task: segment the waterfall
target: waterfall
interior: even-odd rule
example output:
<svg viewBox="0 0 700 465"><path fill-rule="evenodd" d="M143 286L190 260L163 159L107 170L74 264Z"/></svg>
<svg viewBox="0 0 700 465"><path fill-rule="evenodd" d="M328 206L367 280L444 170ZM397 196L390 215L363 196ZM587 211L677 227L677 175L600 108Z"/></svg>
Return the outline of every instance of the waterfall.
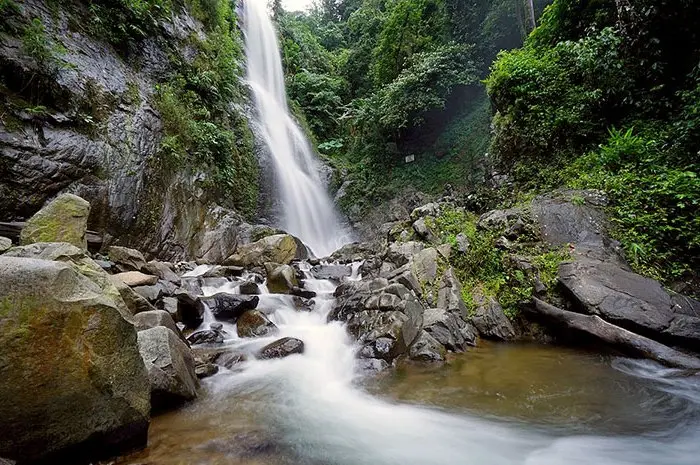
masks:
<svg viewBox="0 0 700 465"><path fill-rule="evenodd" d="M243 6L243 26L247 64L247 81L252 91L256 113L254 121L259 136L271 156L277 184L276 189L282 209L281 227L300 238L318 257L327 256L349 240L349 233L342 228L338 215L319 175L319 163L306 136L296 123L288 108L281 57L276 31L267 9L267 0L245 0Z"/></svg>

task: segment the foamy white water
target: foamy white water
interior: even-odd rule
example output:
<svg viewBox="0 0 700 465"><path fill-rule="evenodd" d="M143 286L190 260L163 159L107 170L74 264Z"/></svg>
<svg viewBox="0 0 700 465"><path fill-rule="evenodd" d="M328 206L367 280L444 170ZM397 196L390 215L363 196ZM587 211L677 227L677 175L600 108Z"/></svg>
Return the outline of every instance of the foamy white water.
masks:
<svg viewBox="0 0 700 465"><path fill-rule="evenodd" d="M268 150L273 161L277 184L277 191L282 208L281 227L304 241L319 258L328 255L350 240L349 232L343 229L337 213L319 174L319 163L307 139L292 117L288 108L282 64L276 31L269 15L266 0L244 0L243 5L243 21L247 66L247 81L252 90L256 109L256 125L258 134Z"/></svg>
<svg viewBox="0 0 700 465"><path fill-rule="evenodd" d="M679 377L679 370L669 370L649 361L617 360L613 364L618 370L653 382L659 393L657 403L672 401L668 408L669 429L663 433L610 436L572 434L526 423L483 418L473 414L392 402L373 397L356 383L363 375L359 372L355 355L357 349L341 323L326 321L333 304L334 285L330 281L312 279L307 272L306 287L319 293L313 311L305 312L295 309L289 296L262 294L259 306L281 330L275 337L256 339L232 339L229 343L251 353L280 337L287 336L299 338L305 342L305 353L276 360L258 360L251 358L233 373L224 372L206 381L209 391L222 398L253 392L264 393L265 402L258 408L263 423L287 449L294 451L296 463L315 465L679 465L695 465L700 454L700 428L697 417L700 412L700 380L696 377Z"/></svg>

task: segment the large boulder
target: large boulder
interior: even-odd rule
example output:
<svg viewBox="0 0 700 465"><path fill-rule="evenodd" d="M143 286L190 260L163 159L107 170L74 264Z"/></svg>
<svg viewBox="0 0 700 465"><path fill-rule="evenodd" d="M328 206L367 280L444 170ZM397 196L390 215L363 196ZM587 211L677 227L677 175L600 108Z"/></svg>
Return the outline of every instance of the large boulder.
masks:
<svg viewBox="0 0 700 465"><path fill-rule="evenodd" d="M75 270L95 283L112 301L126 319L130 321L132 313L124 301L119 290L112 280L112 276L107 273L93 260L89 257L86 251L68 243L35 243L30 245L15 247L7 251L3 256L10 257L33 258L37 259L64 262L72 265Z"/></svg>
<svg viewBox="0 0 700 465"><path fill-rule="evenodd" d="M267 284L268 290L272 293L287 294L292 293L293 289L298 286L299 282L298 282L294 268L288 265L282 265L274 263L266 263L265 268L267 276Z"/></svg>
<svg viewBox="0 0 700 465"><path fill-rule="evenodd" d="M426 331L421 331L421 332L410 349L409 355L412 360L427 362L443 361L445 360L446 352L445 347L435 339Z"/></svg>
<svg viewBox="0 0 700 465"><path fill-rule="evenodd" d="M298 245L294 237L287 234L278 234L265 237L253 243L239 246L236 252L225 260L225 265L234 265L247 267L256 266L262 266L267 262L272 262L282 264L287 264L296 258L303 258L304 253Z"/></svg>
<svg viewBox="0 0 700 465"><path fill-rule="evenodd" d="M137 250L119 246L110 246L108 252L109 259L114 262L119 270L124 272L131 271L140 271L146 267L146 261L142 253Z"/></svg>
<svg viewBox="0 0 700 465"><path fill-rule="evenodd" d="M408 263L414 255L423 250L425 246L422 242L412 241L405 242L392 242L388 247L386 254L386 259L400 267Z"/></svg>
<svg viewBox="0 0 700 465"><path fill-rule="evenodd" d="M624 260L618 252L618 244L607 236L608 224L605 212L601 209L607 202L604 196L598 191L566 191L538 197L533 200L531 209L534 217L539 227L542 240L552 245L559 246L570 244L574 246L572 251L576 257L584 257L616 263L620 266L626 268Z"/></svg>
<svg viewBox="0 0 700 465"><path fill-rule="evenodd" d="M329 280L339 282L346 278L351 276L352 272L351 267L344 265L332 265L320 264L315 266L311 269L311 273L316 279Z"/></svg>
<svg viewBox="0 0 700 465"><path fill-rule="evenodd" d="M28 220L20 235L20 241L22 245L40 242L63 242L71 244L83 250L87 250L87 223L90 210L90 203L77 196L70 194L62 194L50 202Z"/></svg>
<svg viewBox="0 0 700 465"><path fill-rule="evenodd" d="M364 358L376 358L383 359L390 363L394 358L406 353L422 328L424 307L406 287L397 283L389 284L386 279L379 278L371 280L344 283L335 291L336 301L328 319L346 322L348 330L362 346L360 356Z"/></svg>
<svg viewBox="0 0 700 465"><path fill-rule="evenodd" d="M174 332L184 343L186 341L169 313L163 310L153 310L139 313L134 316L134 325L138 332L160 326L165 327Z"/></svg>
<svg viewBox="0 0 700 465"><path fill-rule="evenodd" d="M559 270L559 279L571 296L582 310L589 314L598 316L614 324L654 339L678 345L700 352L700 302L666 291L659 282L620 268L616 263L602 262L597 260L581 259L582 260L561 264Z"/></svg>
<svg viewBox="0 0 700 465"><path fill-rule="evenodd" d="M193 399L197 396L198 379L194 367L194 359L189 348L173 331L163 326L158 326L138 332L138 343L141 356L148 372L151 388L151 403L154 410L160 410L165 408L172 407Z"/></svg>
<svg viewBox="0 0 700 465"><path fill-rule="evenodd" d="M177 320L182 323L188 328L195 329L202 323L204 319L205 307L203 302L190 292L184 289L178 289L174 295L177 300Z"/></svg>
<svg viewBox="0 0 700 465"><path fill-rule="evenodd" d="M181 278L175 273L173 271L169 265L164 262L156 261L150 261L140 269L147 274L154 275L160 279L177 285L181 285Z"/></svg>
<svg viewBox="0 0 700 465"><path fill-rule="evenodd" d="M246 311L255 309L259 302L259 297L246 295L237 295L225 293L218 293L211 296L205 297L199 297L199 301L207 305L216 319L223 320L235 321Z"/></svg>
<svg viewBox="0 0 700 465"><path fill-rule="evenodd" d="M129 310L131 314L135 315L141 312L145 312L155 310L155 307L146 299L137 293L120 278L116 275L110 275L110 280L116 288Z"/></svg>
<svg viewBox="0 0 700 465"><path fill-rule="evenodd" d="M238 337L260 337L273 335L278 332L278 328L262 313L256 310L251 310L244 313L238 318L237 325Z"/></svg>
<svg viewBox="0 0 700 465"><path fill-rule="evenodd" d="M435 308L431 309L427 309L424 314L424 330L433 338L448 350L456 352L464 351L469 346L474 346L476 343L476 329L469 323L464 321L459 314L440 308Z"/></svg>
<svg viewBox="0 0 700 465"><path fill-rule="evenodd" d="M476 309L472 318L472 322L477 329L480 335L486 338L501 340L510 340L516 338L516 332L512 324L495 298L489 296L485 296L478 292L473 292L473 298Z"/></svg>
<svg viewBox="0 0 700 465"><path fill-rule="evenodd" d="M72 463L83 457L90 460L145 445L149 421L150 391L148 377L138 350L136 330L122 317L113 296L93 281L79 272L75 264L35 259L0 256L0 374L0 417L5 427L0 438L0 455L23 462L43 460L47 463Z"/></svg>

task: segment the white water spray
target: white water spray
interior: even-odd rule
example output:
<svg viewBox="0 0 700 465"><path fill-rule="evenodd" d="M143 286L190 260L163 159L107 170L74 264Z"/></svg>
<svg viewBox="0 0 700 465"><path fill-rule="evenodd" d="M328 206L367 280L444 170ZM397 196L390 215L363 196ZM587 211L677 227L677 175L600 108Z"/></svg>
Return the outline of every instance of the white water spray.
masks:
<svg viewBox="0 0 700 465"><path fill-rule="evenodd" d="M317 256L326 256L349 241L349 235L341 226L338 216L319 175L319 164L307 139L290 114L287 103L283 70L276 32L267 9L267 0L245 0L243 4L243 28L245 37L247 65L247 80L252 90L256 109L256 122L259 134L272 158L277 181L277 188L282 208L282 228L297 236L308 245Z"/></svg>

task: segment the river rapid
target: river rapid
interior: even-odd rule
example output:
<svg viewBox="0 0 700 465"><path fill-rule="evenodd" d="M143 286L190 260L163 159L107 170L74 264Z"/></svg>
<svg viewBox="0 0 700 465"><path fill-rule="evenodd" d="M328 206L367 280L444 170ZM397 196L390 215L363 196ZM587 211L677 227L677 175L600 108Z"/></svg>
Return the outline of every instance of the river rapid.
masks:
<svg viewBox="0 0 700 465"><path fill-rule="evenodd" d="M293 336L305 341L305 353L275 360L256 360L251 354L246 361L205 380L201 399L183 409L153 418L147 450L117 462L121 464L203 464L416 465L449 464L480 465L633 465L697 465L700 455L700 380L677 370L664 368L652 362L626 359L588 349L574 349L539 345L486 343L464 354L455 354L443 365L404 364L381 373L363 371L355 356L356 348L341 323L325 321L333 303L333 283L309 278L305 286L319 293L313 312L296 311L289 296L262 293L260 306L281 330L274 338L238 339L234 325L224 326L229 334L226 345L250 354L280 336ZM203 291L207 294L224 291L236 293L235 284Z"/></svg>

